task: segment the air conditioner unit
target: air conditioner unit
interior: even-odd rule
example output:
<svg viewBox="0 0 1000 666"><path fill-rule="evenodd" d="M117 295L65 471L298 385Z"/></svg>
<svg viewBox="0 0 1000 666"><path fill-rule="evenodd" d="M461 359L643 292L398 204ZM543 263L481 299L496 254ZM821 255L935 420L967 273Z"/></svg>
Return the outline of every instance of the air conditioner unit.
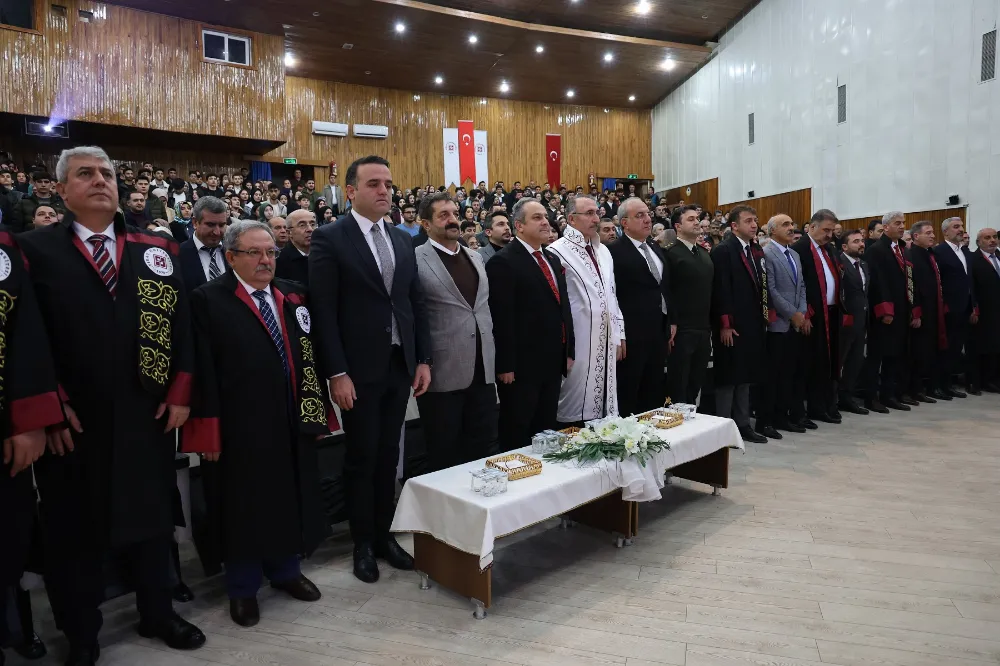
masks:
<svg viewBox="0 0 1000 666"><path fill-rule="evenodd" d="M372 125L354 124L353 128L354 136L365 138L376 138L383 139L388 136L388 127L384 126Z"/></svg>
<svg viewBox="0 0 1000 666"><path fill-rule="evenodd" d="M313 120L312 123L312 133L318 135L343 137L348 135L348 124L344 123L337 123Z"/></svg>

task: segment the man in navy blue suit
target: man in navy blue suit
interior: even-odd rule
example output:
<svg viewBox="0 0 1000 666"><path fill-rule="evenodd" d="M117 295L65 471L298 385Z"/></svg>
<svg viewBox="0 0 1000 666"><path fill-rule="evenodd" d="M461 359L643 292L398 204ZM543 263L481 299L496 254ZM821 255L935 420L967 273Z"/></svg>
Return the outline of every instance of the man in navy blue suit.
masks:
<svg viewBox="0 0 1000 666"><path fill-rule="evenodd" d="M206 196L201 198L194 204L193 215L194 234L192 238L180 244L179 256L182 278L188 293L226 272L227 268L221 242L229 220L229 208L226 203L216 197Z"/></svg>
<svg viewBox="0 0 1000 666"><path fill-rule="evenodd" d="M965 398L967 394L952 387L952 375L968 370L961 367L961 353L968 340L969 326L977 323L978 315L969 268L969 251L961 245L964 233L964 221L960 218L954 217L942 221L942 233L945 240L931 249L939 267L943 300L946 307L945 324L948 346L940 363L937 390L930 396L939 399Z"/></svg>

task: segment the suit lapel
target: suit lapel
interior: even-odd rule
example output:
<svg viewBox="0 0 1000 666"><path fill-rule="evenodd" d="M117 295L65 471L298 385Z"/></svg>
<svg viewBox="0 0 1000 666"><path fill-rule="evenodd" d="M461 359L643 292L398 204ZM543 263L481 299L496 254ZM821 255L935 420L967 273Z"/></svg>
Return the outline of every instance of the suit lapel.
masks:
<svg viewBox="0 0 1000 666"><path fill-rule="evenodd" d="M772 241L765 249L765 252L769 252L773 255L772 258L778 264L782 266L784 271L792 281L793 285L797 286L797 276L792 274L792 270L784 254L784 248L782 248L776 243ZM794 257L792 257L792 261L794 262ZM768 249L773 246L773 249ZM789 249L790 253L793 250Z"/></svg>
<svg viewBox="0 0 1000 666"><path fill-rule="evenodd" d="M368 245L364 235L352 212L342 220L341 224L344 224L345 233L354 245L365 268L365 273L373 283L384 292L386 291L383 279L371 249Z"/></svg>
<svg viewBox="0 0 1000 666"><path fill-rule="evenodd" d="M432 272L437 278L459 302L467 305L467 301L462 295L450 274L445 267L436 249L429 242L420 247L420 252L422 259L428 266Z"/></svg>
<svg viewBox="0 0 1000 666"><path fill-rule="evenodd" d="M655 278L650 271L643 252L635 245L631 238L624 235L619 242L625 242L630 250L629 256L632 256L637 268L641 274L648 276L649 280L655 283Z"/></svg>
<svg viewBox="0 0 1000 666"><path fill-rule="evenodd" d="M531 267L530 273L534 276L536 281L540 283L544 288L546 293L554 300L557 300L543 272L536 259L521 242L512 240L511 242L516 242L515 251L522 256L522 260L525 264L526 268ZM542 255L548 258L544 251ZM549 265L551 271L551 261Z"/></svg>

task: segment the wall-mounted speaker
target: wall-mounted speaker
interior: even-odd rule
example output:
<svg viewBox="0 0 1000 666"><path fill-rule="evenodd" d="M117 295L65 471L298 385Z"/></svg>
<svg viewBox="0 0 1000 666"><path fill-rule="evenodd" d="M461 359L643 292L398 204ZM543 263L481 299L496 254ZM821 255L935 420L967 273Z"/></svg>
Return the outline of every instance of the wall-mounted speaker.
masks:
<svg viewBox="0 0 1000 666"><path fill-rule="evenodd" d="M749 193L747 194L748 198L754 198L755 196L755 191L752 190L747 192Z"/></svg>
<svg viewBox="0 0 1000 666"><path fill-rule="evenodd" d="M960 199L959 195L955 194L956 195L949 195L947 203L949 204L947 205L958 205L960 201Z"/></svg>

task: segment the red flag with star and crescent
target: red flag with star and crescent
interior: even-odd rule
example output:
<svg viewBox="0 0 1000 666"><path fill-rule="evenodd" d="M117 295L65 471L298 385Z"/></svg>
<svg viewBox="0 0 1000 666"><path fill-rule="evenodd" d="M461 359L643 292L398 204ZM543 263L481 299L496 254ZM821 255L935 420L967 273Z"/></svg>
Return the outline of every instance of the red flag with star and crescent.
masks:
<svg viewBox="0 0 1000 666"><path fill-rule="evenodd" d="M546 134L546 150L547 180L551 185L554 191L558 191L559 184L561 180L560 174L561 170L561 134Z"/></svg>
<svg viewBox="0 0 1000 666"><path fill-rule="evenodd" d="M476 155L474 121L459 120L458 125L460 178L463 184L468 180L476 183Z"/></svg>

